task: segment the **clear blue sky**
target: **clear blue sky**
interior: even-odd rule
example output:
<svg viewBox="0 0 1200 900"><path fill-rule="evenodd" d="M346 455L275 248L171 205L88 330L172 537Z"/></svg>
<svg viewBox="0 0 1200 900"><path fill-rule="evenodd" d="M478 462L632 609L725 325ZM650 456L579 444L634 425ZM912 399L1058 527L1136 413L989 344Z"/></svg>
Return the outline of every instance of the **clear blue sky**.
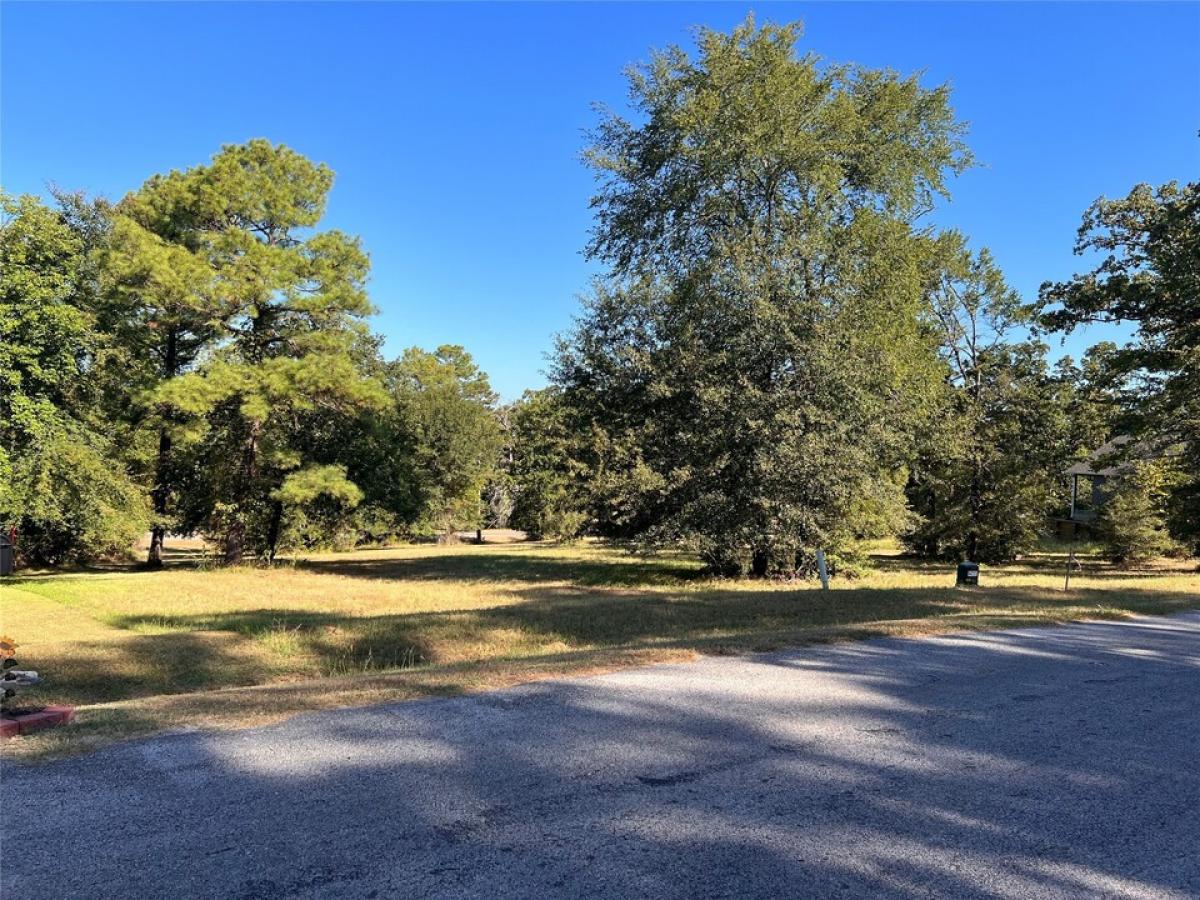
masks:
<svg viewBox="0 0 1200 900"><path fill-rule="evenodd" d="M329 164L338 173L326 222L362 236L373 260L372 293L390 355L412 344L462 343L475 355L507 398L538 384L553 334L568 325L592 270L580 254L589 226L590 175L578 159L594 100L620 106L626 95L621 69L659 45L689 41L693 24L728 29L754 7L743 4L447 5L272 3L2 4L2 181L9 191L42 193L50 182L118 198L153 173L202 163L223 144L263 136ZM832 60L925 71L927 84L951 81L957 110L971 125L970 143L984 165L956 180L953 202L937 215L991 248L1014 285L1031 298L1042 280L1067 277L1079 265L1070 250L1081 212L1097 195L1123 195L1137 181L1194 180L1200 173L1200 4L855 4L761 4L759 20L805 20L804 46ZM1102 335L1095 331L1069 341L1073 353Z"/></svg>

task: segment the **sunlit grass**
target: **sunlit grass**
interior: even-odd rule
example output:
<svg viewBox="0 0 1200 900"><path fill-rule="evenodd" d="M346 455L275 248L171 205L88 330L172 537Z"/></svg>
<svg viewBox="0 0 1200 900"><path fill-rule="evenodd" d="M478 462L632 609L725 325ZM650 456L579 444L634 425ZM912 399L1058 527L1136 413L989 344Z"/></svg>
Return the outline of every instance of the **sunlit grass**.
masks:
<svg viewBox="0 0 1200 900"><path fill-rule="evenodd" d="M236 726L272 720L300 710L482 689L524 680L711 653L767 649L809 642L1049 623L1081 618L1171 612L1200 605L1200 577L1192 560L1123 573L1086 556L1064 593L1065 556L1050 552L1010 565L984 568L980 590L955 590L953 566L905 559L883 546L868 577L823 590L811 583L712 580L702 577L697 562L681 555L646 559L600 543L562 547L544 544L420 546L317 556L267 568L201 569L185 561L159 572L117 570L25 576L0 582L0 630L18 639L22 665L40 670L48 681L37 700L78 706L79 726L5 743L4 752L28 756L95 746L119 737L177 726Z"/></svg>

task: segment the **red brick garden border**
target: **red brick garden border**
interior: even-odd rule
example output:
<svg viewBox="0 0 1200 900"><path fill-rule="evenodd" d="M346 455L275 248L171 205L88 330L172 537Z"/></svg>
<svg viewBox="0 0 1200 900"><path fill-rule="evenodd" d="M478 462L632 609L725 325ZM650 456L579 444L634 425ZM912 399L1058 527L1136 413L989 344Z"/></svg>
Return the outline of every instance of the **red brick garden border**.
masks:
<svg viewBox="0 0 1200 900"><path fill-rule="evenodd" d="M68 723L74 718L74 708L69 706L47 706L40 710L13 716L6 714L0 717L0 738L9 738L39 730Z"/></svg>

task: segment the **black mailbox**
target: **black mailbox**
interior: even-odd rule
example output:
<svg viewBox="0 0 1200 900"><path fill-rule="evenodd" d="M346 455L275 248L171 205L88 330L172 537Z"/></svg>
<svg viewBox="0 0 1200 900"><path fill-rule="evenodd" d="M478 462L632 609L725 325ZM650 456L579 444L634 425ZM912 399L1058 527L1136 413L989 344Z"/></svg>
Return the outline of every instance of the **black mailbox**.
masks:
<svg viewBox="0 0 1200 900"><path fill-rule="evenodd" d="M973 562L965 561L958 564L957 569L956 585L961 586L966 586L977 587L979 582L979 565Z"/></svg>

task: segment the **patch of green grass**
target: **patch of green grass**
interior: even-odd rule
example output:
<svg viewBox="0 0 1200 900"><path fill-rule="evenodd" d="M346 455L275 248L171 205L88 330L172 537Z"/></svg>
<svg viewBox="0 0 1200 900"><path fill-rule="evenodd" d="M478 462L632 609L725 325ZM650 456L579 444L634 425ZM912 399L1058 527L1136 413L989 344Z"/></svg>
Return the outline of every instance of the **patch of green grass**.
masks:
<svg viewBox="0 0 1200 900"><path fill-rule="evenodd" d="M272 720L300 710L482 689L524 680L711 653L768 649L810 642L1052 623L1081 618L1171 612L1200 605L1200 578L1193 559L1125 573L1087 555L1064 593L1065 554L1046 552L1007 566L984 567L980 590L956 590L952 565L905 558L882 546L869 576L822 591L812 583L713 580L702 576L698 562L682 555L646 558L593 542L565 547L543 544L416 546L315 556L274 568L201 569L183 562L154 573L133 568L27 576L0 581L0 630L19 641L21 664L40 670L48 681L37 698L79 707L79 725L65 731L6 742L4 752L28 756L96 746L122 736L183 725L236 726Z"/></svg>

